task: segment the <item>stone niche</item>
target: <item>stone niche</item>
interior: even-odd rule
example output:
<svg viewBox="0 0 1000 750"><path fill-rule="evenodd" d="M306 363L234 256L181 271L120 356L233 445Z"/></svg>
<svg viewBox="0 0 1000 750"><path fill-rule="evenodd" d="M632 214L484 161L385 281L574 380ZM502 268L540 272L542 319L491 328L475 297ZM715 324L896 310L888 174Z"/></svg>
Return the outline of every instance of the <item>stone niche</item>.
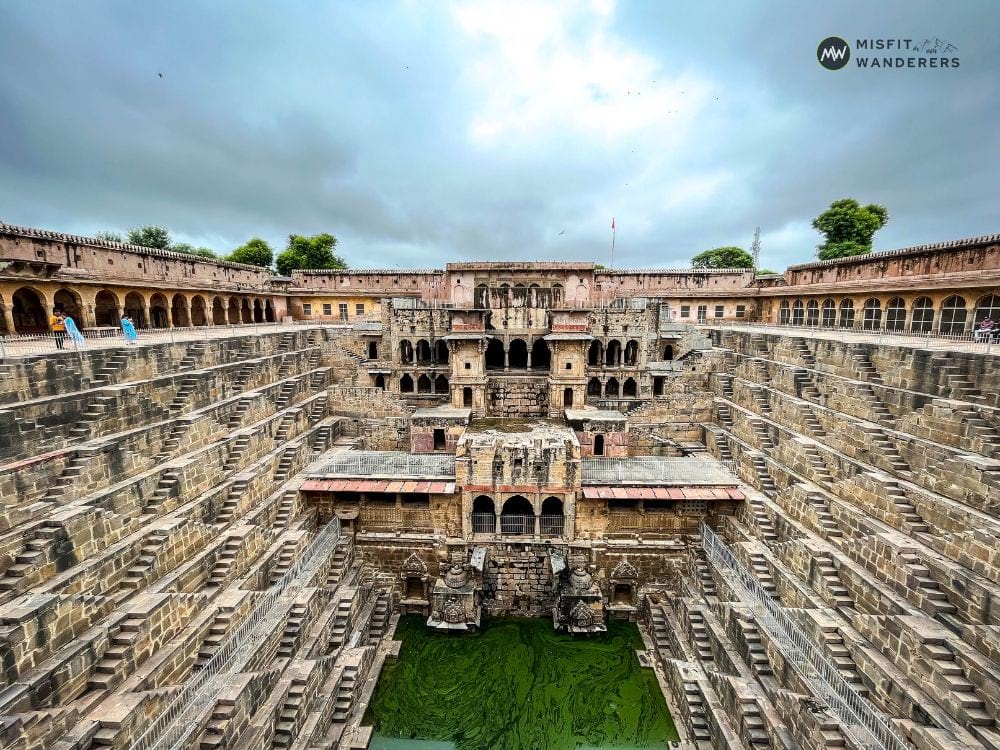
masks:
<svg viewBox="0 0 1000 750"><path fill-rule="evenodd" d="M626 416L619 411L594 409L567 409L565 413L567 421L574 431L580 444L581 457L628 457L628 422Z"/></svg>
<svg viewBox="0 0 1000 750"><path fill-rule="evenodd" d="M419 409L414 412L411 418L410 435L412 453L455 453L458 442L467 429L471 414L471 409L442 406L433 408Z"/></svg>
<svg viewBox="0 0 1000 750"><path fill-rule="evenodd" d="M430 614L427 621L428 627L441 631L468 631L477 629L480 625L483 586L482 577L487 551L485 547L476 547L469 551L462 549L452 551L447 561L441 564L440 573L431 590Z"/></svg>
<svg viewBox="0 0 1000 750"><path fill-rule="evenodd" d="M573 554L568 565L566 553L562 550L554 549L548 554L553 577L558 581L556 602L552 610L554 628L560 631L576 634L586 634L606 631L604 601L601 589L593 579L593 573L584 556Z"/></svg>

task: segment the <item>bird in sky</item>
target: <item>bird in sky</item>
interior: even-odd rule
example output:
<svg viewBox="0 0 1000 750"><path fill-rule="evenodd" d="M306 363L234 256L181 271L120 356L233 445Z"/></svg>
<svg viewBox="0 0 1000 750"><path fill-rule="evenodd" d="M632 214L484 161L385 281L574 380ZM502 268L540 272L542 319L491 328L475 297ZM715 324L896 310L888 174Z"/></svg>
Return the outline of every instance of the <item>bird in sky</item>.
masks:
<svg viewBox="0 0 1000 750"><path fill-rule="evenodd" d="M160 79L164 78L164 74L162 72L157 74Z"/></svg>
<svg viewBox="0 0 1000 750"><path fill-rule="evenodd" d="M564 234L565 233L565 229L563 229L559 234L560 236Z"/></svg>

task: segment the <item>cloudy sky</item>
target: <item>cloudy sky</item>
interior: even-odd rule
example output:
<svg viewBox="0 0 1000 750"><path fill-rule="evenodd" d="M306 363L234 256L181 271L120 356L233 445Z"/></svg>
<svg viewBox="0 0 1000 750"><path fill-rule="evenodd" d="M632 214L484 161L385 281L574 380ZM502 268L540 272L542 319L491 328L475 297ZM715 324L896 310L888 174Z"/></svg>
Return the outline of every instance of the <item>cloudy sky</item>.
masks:
<svg viewBox="0 0 1000 750"><path fill-rule="evenodd" d="M436 267L460 259L589 259L609 264L611 217L618 223L616 267L683 267L697 251L728 243L749 247L756 224L762 228L762 267L809 261L819 240L809 222L834 199L848 196L889 206L890 224L875 237L879 250L1000 231L1000 2L982 1L782 2L405 2L44 0L1 0L0 5L0 221L84 234L152 223L168 226L175 238L225 251L257 234L280 248L289 233L333 232L352 267ZM958 47L959 69L824 70L815 59L818 41L828 36L938 38Z"/></svg>

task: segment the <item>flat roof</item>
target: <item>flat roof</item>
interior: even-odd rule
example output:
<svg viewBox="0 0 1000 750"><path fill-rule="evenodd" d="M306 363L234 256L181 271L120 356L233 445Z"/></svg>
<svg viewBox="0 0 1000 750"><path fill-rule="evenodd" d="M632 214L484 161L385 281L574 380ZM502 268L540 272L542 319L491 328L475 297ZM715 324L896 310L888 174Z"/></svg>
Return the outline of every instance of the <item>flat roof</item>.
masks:
<svg viewBox="0 0 1000 750"><path fill-rule="evenodd" d="M307 478L348 477L383 477L391 479L412 478L444 478L453 479L455 475L455 456L448 454L412 454L400 451L341 451L332 454L317 468L308 472Z"/></svg>
<svg viewBox="0 0 1000 750"><path fill-rule="evenodd" d="M583 485L641 485L664 486L714 486L727 487L739 485L739 479L724 468L720 462L710 458L668 457L645 456L622 458L588 458L581 461Z"/></svg>
<svg viewBox="0 0 1000 750"><path fill-rule="evenodd" d="M449 419L463 418L468 419L471 415L472 409L447 406L437 406L439 407L422 408L415 410L411 416L414 419L427 418L451 418Z"/></svg>
<svg viewBox="0 0 1000 750"><path fill-rule="evenodd" d="M586 408L582 409L565 409L565 416L568 421L623 421L627 419L624 413L617 410L607 410L592 408Z"/></svg>

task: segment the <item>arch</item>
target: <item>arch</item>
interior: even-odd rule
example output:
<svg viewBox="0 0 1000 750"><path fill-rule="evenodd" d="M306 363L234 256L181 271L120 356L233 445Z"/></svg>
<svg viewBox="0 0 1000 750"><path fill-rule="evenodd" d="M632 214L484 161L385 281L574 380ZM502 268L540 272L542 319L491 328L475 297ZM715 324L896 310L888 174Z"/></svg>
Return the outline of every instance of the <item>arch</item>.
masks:
<svg viewBox="0 0 1000 750"><path fill-rule="evenodd" d="M472 509L473 513L486 513L495 514L495 505L493 500L491 497L484 495L480 495L474 499Z"/></svg>
<svg viewBox="0 0 1000 750"><path fill-rule="evenodd" d="M174 327L188 327L190 324L188 306L188 302L185 296L177 292L173 297L171 303L171 319Z"/></svg>
<svg viewBox="0 0 1000 750"><path fill-rule="evenodd" d="M53 297L53 308L61 310L76 323L78 328L83 329L85 325L82 312L83 311L81 297L75 292L68 289L59 289Z"/></svg>
<svg viewBox="0 0 1000 750"><path fill-rule="evenodd" d="M854 324L854 319L855 313L853 301L850 299L843 299L840 304L840 328L853 328Z"/></svg>
<svg viewBox="0 0 1000 750"><path fill-rule="evenodd" d="M380 373L375 376L374 381L374 387L384 390L385 388L385 379L384 375Z"/></svg>
<svg viewBox="0 0 1000 750"><path fill-rule="evenodd" d="M430 378L425 374L421 374L417 380L417 393L431 393L432 389L432 384Z"/></svg>
<svg viewBox="0 0 1000 750"><path fill-rule="evenodd" d="M522 496L517 495L504 502L500 516L502 534L523 535L534 533L534 510L530 502Z"/></svg>
<svg viewBox="0 0 1000 750"><path fill-rule="evenodd" d="M564 523L564 506L563 502L560 498L553 496L549 496L542 503L540 520L540 535L549 537L556 536L562 536Z"/></svg>
<svg viewBox="0 0 1000 750"><path fill-rule="evenodd" d="M822 325L825 327L831 327L835 326L836 320L836 302L831 298L823 300L822 309Z"/></svg>
<svg viewBox="0 0 1000 750"><path fill-rule="evenodd" d="M968 314L966 307L966 301L961 295L951 295L942 302L941 313L940 333L955 335L964 333Z"/></svg>
<svg viewBox="0 0 1000 750"><path fill-rule="evenodd" d="M933 326L934 312L933 301L928 297L917 297L913 302L911 308L911 319L910 328L911 332L916 332L925 333L931 331Z"/></svg>
<svg viewBox="0 0 1000 750"><path fill-rule="evenodd" d="M528 350L527 343L522 339L514 339L510 341L508 351L508 366L512 369L523 369L527 368L528 360Z"/></svg>
<svg viewBox="0 0 1000 750"><path fill-rule="evenodd" d="M612 377L606 382L605 389L605 397L619 397L619 382L616 378Z"/></svg>
<svg viewBox="0 0 1000 750"><path fill-rule="evenodd" d="M429 342L425 339L419 339L416 344L416 359L419 364L430 364L432 359L431 354L431 348Z"/></svg>
<svg viewBox="0 0 1000 750"><path fill-rule="evenodd" d="M412 364L414 360L414 352L412 343L408 340L400 340L399 346L400 360L401 364Z"/></svg>
<svg viewBox="0 0 1000 750"><path fill-rule="evenodd" d="M477 309L487 309L490 307L489 302L489 290L486 284L480 284L475 287L474 300L474 307Z"/></svg>
<svg viewBox="0 0 1000 750"><path fill-rule="evenodd" d="M995 323L1000 323L1000 295L992 294L987 294L977 300L973 323L978 326L979 323L988 318Z"/></svg>
<svg viewBox="0 0 1000 750"><path fill-rule="evenodd" d="M195 295L191 301L191 322L193 326L204 326L208 324L206 305L205 299L200 295Z"/></svg>
<svg viewBox="0 0 1000 750"><path fill-rule="evenodd" d="M434 393L445 394L449 392L449 383L448 379L445 375L441 374L434 379Z"/></svg>
<svg viewBox="0 0 1000 750"><path fill-rule="evenodd" d="M463 407L470 408L473 406L473 389L467 386L462 388L463 400Z"/></svg>
<svg viewBox="0 0 1000 750"><path fill-rule="evenodd" d="M133 291L126 294L124 301L124 310L126 315L132 319L135 328L144 328L148 326L148 321L145 320L145 301L140 293Z"/></svg>
<svg viewBox="0 0 1000 750"><path fill-rule="evenodd" d="M378 346L376 341L369 341L367 348L368 359L372 359L373 360L378 358Z"/></svg>
<svg viewBox="0 0 1000 750"><path fill-rule="evenodd" d="M400 393L412 393L414 390L414 385L412 377L408 374L404 374L400 377L399 386Z"/></svg>
<svg viewBox="0 0 1000 750"><path fill-rule="evenodd" d="M674 349L672 344L665 344L663 352L663 361L672 361L674 358Z"/></svg>
<svg viewBox="0 0 1000 750"><path fill-rule="evenodd" d="M881 323L882 313L880 300L876 298L871 298L866 300L863 306L862 328L866 330L877 330L881 328Z"/></svg>
<svg viewBox="0 0 1000 750"><path fill-rule="evenodd" d="M624 381L622 388L622 397L631 397L633 398L637 396L637 384L634 378L630 377Z"/></svg>
<svg viewBox="0 0 1000 750"><path fill-rule="evenodd" d="M587 394L589 396L594 396L601 397L602 385L600 381L597 377L593 377L588 381Z"/></svg>
<svg viewBox="0 0 1000 750"><path fill-rule="evenodd" d="M276 318L274 306L272 301L269 299L265 301L265 305L264 312L265 322L271 323L276 322Z"/></svg>
<svg viewBox="0 0 1000 750"><path fill-rule="evenodd" d="M119 306L119 301L117 295L110 291L102 289L96 294L94 308L95 320L96 326L112 326L116 327L121 324L118 310Z"/></svg>
<svg viewBox="0 0 1000 750"><path fill-rule="evenodd" d="M603 434L597 434L594 438L593 456L601 456L605 455L605 440Z"/></svg>
<svg viewBox="0 0 1000 750"><path fill-rule="evenodd" d="M532 369L543 370L549 370L551 366L551 355L549 347L546 341L542 338L538 338L533 344L531 354L531 365Z"/></svg>
<svg viewBox="0 0 1000 750"><path fill-rule="evenodd" d="M492 338L488 342L485 354L485 365L486 369L503 369L505 365L505 355L503 345L500 339Z"/></svg>
<svg viewBox="0 0 1000 750"><path fill-rule="evenodd" d="M222 298L217 296L213 298L212 307L212 319L215 325L224 325L227 323L226 314Z"/></svg>
<svg viewBox="0 0 1000 750"><path fill-rule="evenodd" d="M434 357L438 365L439 364L447 364L449 361L449 352L447 343L444 339L440 339L435 342L434 349Z"/></svg>
<svg viewBox="0 0 1000 750"><path fill-rule="evenodd" d="M234 325L240 323L240 305L238 297L232 296L229 301L228 313L229 323Z"/></svg>
<svg viewBox="0 0 1000 750"><path fill-rule="evenodd" d="M150 299L150 323L153 328L165 328L169 326L168 305L165 295L158 293L154 293Z"/></svg>
<svg viewBox="0 0 1000 750"><path fill-rule="evenodd" d="M564 298L564 293L563 286L556 282L552 287L552 306L557 307L561 304Z"/></svg>
<svg viewBox="0 0 1000 750"><path fill-rule="evenodd" d="M255 298L253 302L253 322L260 323L264 321L263 303L259 298Z"/></svg>
<svg viewBox="0 0 1000 750"><path fill-rule="evenodd" d="M472 533L487 533L491 534L496 532L496 514L495 505L493 499L485 495L480 495L474 499L472 507Z"/></svg>
<svg viewBox="0 0 1000 750"><path fill-rule="evenodd" d="M44 297L37 291L30 287L21 287L15 291L12 297L12 314L15 333L36 333L48 331L48 316L46 312Z"/></svg>
<svg viewBox="0 0 1000 750"><path fill-rule="evenodd" d="M886 311L885 328L888 330L903 330L905 326L906 310L904 300L900 297L893 297L886 303Z"/></svg>
<svg viewBox="0 0 1000 750"><path fill-rule="evenodd" d="M240 308L241 320L244 324L248 324L252 322L252 314L250 302L248 298L242 298Z"/></svg>
<svg viewBox="0 0 1000 750"><path fill-rule="evenodd" d="M801 299L795 299L792 309L792 317L791 321L792 325L796 325L800 326L803 325L804 319L804 305Z"/></svg>
<svg viewBox="0 0 1000 750"><path fill-rule="evenodd" d="M624 364L627 366L634 366L638 364L639 350L639 345L638 341L631 339L626 343L624 351Z"/></svg>
<svg viewBox="0 0 1000 750"><path fill-rule="evenodd" d="M574 389L571 387L565 387L563 393L563 408L572 408L574 401Z"/></svg>
<svg viewBox="0 0 1000 750"><path fill-rule="evenodd" d="M607 342L605 362L609 366L621 365L621 342L617 340L613 339Z"/></svg>
<svg viewBox="0 0 1000 750"><path fill-rule="evenodd" d="M806 309L806 326L816 327L819 323L819 306L817 300L813 299L808 302Z"/></svg>
<svg viewBox="0 0 1000 750"><path fill-rule="evenodd" d="M790 318L790 304L788 300L782 300L780 304L779 313L779 325L788 325Z"/></svg>
<svg viewBox="0 0 1000 750"><path fill-rule="evenodd" d="M603 350L601 342L595 339L596 340L592 341L588 350L588 364L592 366L601 366L603 359Z"/></svg>

